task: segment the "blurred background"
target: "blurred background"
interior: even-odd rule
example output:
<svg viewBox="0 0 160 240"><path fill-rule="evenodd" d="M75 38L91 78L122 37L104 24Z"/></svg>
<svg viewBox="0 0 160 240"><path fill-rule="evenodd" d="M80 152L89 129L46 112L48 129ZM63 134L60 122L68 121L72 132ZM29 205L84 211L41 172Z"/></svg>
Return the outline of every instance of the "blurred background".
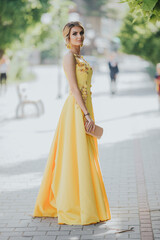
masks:
<svg viewBox="0 0 160 240"><path fill-rule="evenodd" d="M62 66L62 58L67 50L62 34L62 30L65 24L69 21L80 21L83 25L85 29L85 39L83 47L81 49L81 54L90 63L93 68L92 87L92 95L95 108L95 115L97 115L97 121L101 120L105 113L107 118L118 116L135 110L142 111L148 107L148 110L159 109L154 78L156 71L156 65L160 60L160 41L159 43L160 29L159 2L155 0L150 1L150 4L143 3L139 4L130 0L120 2L116 0L71 0L5 0L7 1L0 0L0 72L1 76L0 93L0 119L1 127L8 131L8 128L17 133L18 129L22 134L24 130L31 130L41 132L50 133L50 139L46 133L46 146L47 152L63 105L65 100L68 95L69 87ZM114 60L117 64L119 69L116 86L111 86L110 71L108 63L114 55ZM120 113L119 105L122 101L122 106L127 103L126 108L122 108ZM134 108L132 101L137 97L137 104ZM106 111L100 111L99 105L106 107ZM139 96L144 96L143 101L140 106ZM151 102L149 96L154 96Z"/></svg>
<svg viewBox="0 0 160 240"><path fill-rule="evenodd" d="M70 1L62 0L32 0L26 1L18 0L14 1L10 0L4 1L0 0L0 7L1 11L0 22L0 50L1 68L5 68L7 79L6 84L1 84L1 97L6 91L8 86L15 85L17 94L17 101L19 102L28 97L31 91L34 96L39 93L42 108L43 95L48 95L51 89L53 98L61 98L68 91L68 87L62 68L62 58L66 50L62 34L63 26L69 21L81 21L85 28L85 38L84 45L81 52L90 63L94 69L94 73L105 74L107 80L108 68L108 60L111 53L116 53L116 59L122 66L120 70L132 68L135 62L129 63L129 59L126 54L135 55L139 56L145 60L144 64L149 76L153 79L155 72L155 65L159 60L159 55L160 47L159 40L160 31L159 16L156 12L159 6L155 5L159 1L153 0L149 2L155 2L146 6L134 3L128 0L122 2L107 0L85 0L79 1L74 0ZM24 115L22 113L23 109L18 110L18 102L17 104L16 117ZM33 86L36 80L39 83L36 86L36 92ZM24 82L28 84L19 84ZM5 61L4 65L1 63ZM128 3L131 8L128 7Z"/></svg>
<svg viewBox="0 0 160 240"><path fill-rule="evenodd" d="M117 97L117 102L122 100L121 96L133 97L134 96L149 95L152 88L152 95L156 98L156 85L154 80L156 72L156 65L160 60L160 41L159 43L160 30L159 1L153 0L149 3L143 2L139 3L129 0L122 1L112 0L71 0L8 0L4 1L0 0L0 72L1 76L0 93L0 121L4 124L12 124L11 130L15 125L24 127L24 123L33 121L35 129L40 123L40 128L45 128L46 124L53 130L58 120L59 115L64 102L68 94L69 87L63 71L62 62L63 56L67 50L62 34L62 30L65 24L69 21L80 21L83 25L85 29L85 39L84 44L81 50L81 54L90 63L93 68L92 88L93 94L93 101L98 104L98 96L108 101L110 106L113 104L113 95ZM112 57L119 67L116 86L112 86L110 77L111 77L108 63ZM158 110L158 101L156 100L156 105L150 102L151 106ZM128 104L128 109L133 108L132 104ZM113 107L110 107L112 116L114 111ZM103 99L100 104L103 104Z"/></svg>
<svg viewBox="0 0 160 240"><path fill-rule="evenodd" d="M132 67L128 62L126 54L136 55L146 60L145 65L149 75L154 79L155 69L155 64L159 62L159 56L160 46L159 41L160 29L160 25L157 19L159 18L158 14L155 14L156 6L152 6L145 12L145 5L140 9L139 5L133 4L130 6L137 12L130 11L128 5L131 1L122 2L107 0L85 0L79 1L74 0L70 1L62 0L32 0L26 1L18 0L14 1L10 0L4 1L0 0L0 5L1 12L0 21L0 59L5 58L7 75L7 85L14 84L18 85L23 82L39 81L38 85L40 89L40 80L42 85L41 87L44 93L43 84L46 88L49 80L53 84L52 89L54 98L61 98L68 90L67 83L63 82L64 78L62 67L62 58L66 50L62 34L63 26L69 21L81 21L85 28L85 39L81 54L85 56L92 66L95 72L106 73L107 77L108 68L107 64L109 56L112 52L116 53L116 57L120 64L127 59L128 68ZM23 91L28 91L28 85L23 87ZM22 91L17 89L17 97ZM1 94L3 94L3 90L1 86Z"/></svg>
<svg viewBox="0 0 160 240"><path fill-rule="evenodd" d="M159 208L160 196L159 188L160 122L160 68L158 73L155 66L160 62L160 1L156 0L145 1L121 0L0 0L0 172L1 206L1 213L2 223L13 214L12 220L21 216L23 220L32 218L28 216L35 201L54 134L63 105L68 95L69 87L63 70L62 63L63 56L67 51L62 34L62 30L65 24L70 21L80 21L85 29L85 41L80 53L91 64L93 71L91 92L96 123L104 128L103 137L99 140L100 154L100 162L103 170L104 182L107 187L107 193L112 211L113 218L119 219L118 227L122 226L124 220L116 212L127 214L124 208L131 214L131 206L135 217L128 215L132 226L134 219L139 222L137 192L137 185L141 183L141 170L138 175L140 180L136 180L136 171L142 168L137 164L143 160L149 204L151 208ZM118 66L116 84L112 85L109 61ZM160 219L158 214L153 212L153 220ZM157 82L154 80L157 73ZM140 234L138 229L135 234Z"/></svg>

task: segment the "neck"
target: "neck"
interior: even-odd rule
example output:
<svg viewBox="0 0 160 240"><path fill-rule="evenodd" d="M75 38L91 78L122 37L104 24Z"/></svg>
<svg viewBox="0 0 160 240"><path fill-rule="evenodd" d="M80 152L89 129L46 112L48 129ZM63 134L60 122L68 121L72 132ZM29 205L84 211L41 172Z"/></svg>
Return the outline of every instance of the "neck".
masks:
<svg viewBox="0 0 160 240"><path fill-rule="evenodd" d="M80 55L80 46L75 46L71 48L72 53L79 55Z"/></svg>

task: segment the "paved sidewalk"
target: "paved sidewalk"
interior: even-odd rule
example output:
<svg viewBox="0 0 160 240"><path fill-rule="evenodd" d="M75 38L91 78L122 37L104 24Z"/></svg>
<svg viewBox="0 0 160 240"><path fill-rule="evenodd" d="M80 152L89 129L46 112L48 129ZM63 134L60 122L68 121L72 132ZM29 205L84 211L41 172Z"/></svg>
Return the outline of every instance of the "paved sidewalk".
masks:
<svg viewBox="0 0 160 240"><path fill-rule="evenodd" d="M111 210L112 219L106 222L85 226L79 226L57 225L57 218L40 218L32 219L32 215L36 198L39 188L43 173L56 126L63 104L67 96L65 93L64 78L62 82L63 86L63 98L60 100L55 99L56 93L55 83L50 76L56 76L57 70L51 68L47 69L48 75L44 74L46 76L44 88L44 79L39 78L43 75L38 68L35 70L39 76L37 81L31 85L41 95L45 105L45 114L39 118L15 119L15 108L18 101L14 85L9 86L6 96L0 96L0 240L53 240L68 239L72 240L83 239L120 239L155 240L160 239L160 145L160 113L158 110L158 101L155 93L154 84L148 77L144 70L145 63L138 58L134 57L129 57L126 62L133 68L129 70L125 61L121 63L116 95L112 97L109 93L109 80L108 76L102 73L96 73L93 77L92 96L96 122L104 127L104 136L99 142L99 147L100 163L107 194ZM46 69L39 69L44 73ZM130 230L125 232L122 230Z"/></svg>

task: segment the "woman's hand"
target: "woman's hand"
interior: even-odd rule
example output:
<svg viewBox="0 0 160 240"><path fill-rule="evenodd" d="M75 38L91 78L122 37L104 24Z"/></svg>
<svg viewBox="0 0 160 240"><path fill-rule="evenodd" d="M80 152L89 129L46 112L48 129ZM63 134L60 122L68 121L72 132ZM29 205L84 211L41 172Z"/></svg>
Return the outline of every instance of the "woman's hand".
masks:
<svg viewBox="0 0 160 240"><path fill-rule="evenodd" d="M86 118L85 124L85 127L86 131L90 132L93 131L94 133L95 128L95 124L91 117L88 115L84 117Z"/></svg>

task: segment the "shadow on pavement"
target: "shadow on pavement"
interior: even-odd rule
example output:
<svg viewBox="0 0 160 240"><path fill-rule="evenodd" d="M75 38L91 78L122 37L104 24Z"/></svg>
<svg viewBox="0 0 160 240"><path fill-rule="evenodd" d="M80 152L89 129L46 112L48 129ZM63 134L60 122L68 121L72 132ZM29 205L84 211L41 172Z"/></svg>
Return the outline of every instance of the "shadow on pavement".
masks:
<svg viewBox="0 0 160 240"><path fill-rule="evenodd" d="M43 174L44 169L43 170L42 166L45 167L45 165L47 161L47 155L46 158L30 159L26 160L22 162L18 162L13 165L10 166L10 165L3 167L5 166L1 166L0 170L0 174L3 175L8 175L8 176L20 174L32 173L36 173L37 172Z"/></svg>
<svg viewBox="0 0 160 240"><path fill-rule="evenodd" d="M98 123L102 123L116 121L122 119L124 119L134 117L146 115L147 117L147 115L149 116L160 117L160 112L157 110L152 110L154 111L150 111L138 112L123 116L112 118L110 118L98 121Z"/></svg>

